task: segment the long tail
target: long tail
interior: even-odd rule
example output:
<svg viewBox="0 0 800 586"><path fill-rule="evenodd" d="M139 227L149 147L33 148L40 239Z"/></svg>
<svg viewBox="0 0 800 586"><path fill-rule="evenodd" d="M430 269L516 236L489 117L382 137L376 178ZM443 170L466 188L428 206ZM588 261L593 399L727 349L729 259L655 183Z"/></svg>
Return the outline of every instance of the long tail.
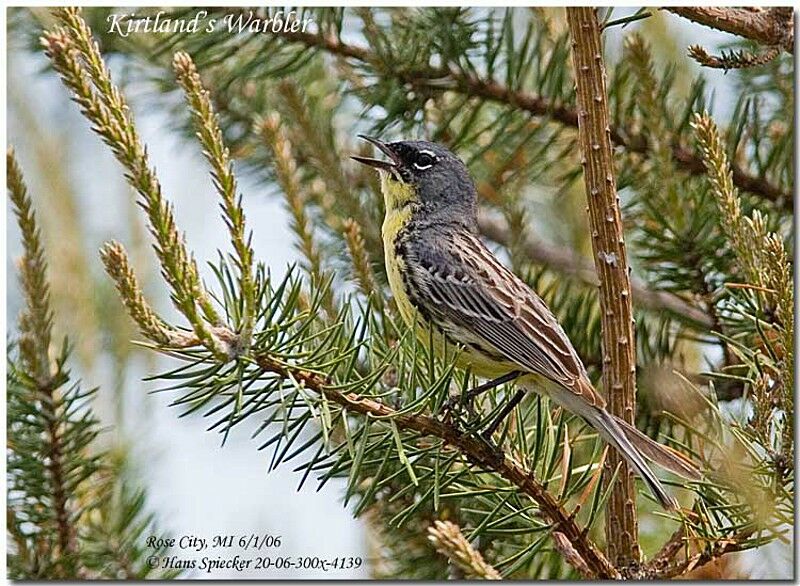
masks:
<svg viewBox="0 0 800 586"><path fill-rule="evenodd" d="M643 480L651 492L665 509L672 511L678 509L678 502L668 494L661 482L646 463L642 454L634 445L612 415L600 407L593 407L594 414L585 417L594 428L600 433L603 438L619 452Z"/></svg>
<svg viewBox="0 0 800 586"><path fill-rule="evenodd" d="M622 425L602 406L601 400L588 382L579 394L573 389L568 389L555 384L537 389L533 381L524 381L523 386L536 392L543 390L556 402L571 412L581 416L600 434L602 438L619 452L642 479L650 491L666 510L676 510L678 506L677 501L669 495L660 481L645 461L645 457L660 456L661 449L651 447L657 442L643 440L632 426ZM660 463L661 458L652 458Z"/></svg>
<svg viewBox="0 0 800 586"><path fill-rule="evenodd" d="M615 417L615 421L625 434L629 440L646 459L688 480L700 480L702 476L700 471L690 459L676 450L655 441L622 419Z"/></svg>

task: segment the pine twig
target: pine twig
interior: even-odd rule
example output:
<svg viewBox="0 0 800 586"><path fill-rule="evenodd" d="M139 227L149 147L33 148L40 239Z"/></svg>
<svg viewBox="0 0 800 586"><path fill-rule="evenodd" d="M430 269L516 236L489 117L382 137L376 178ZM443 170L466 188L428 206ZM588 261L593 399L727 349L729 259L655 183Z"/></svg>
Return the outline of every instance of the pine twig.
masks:
<svg viewBox="0 0 800 586"><path fill-rule="evenodd" d="M300 250L308 263L307 271L316 284L324 280L322 258L310 226L305 203L306 198L302 189L296 161L293 152L292 144L281 125L281 117L277 112L273 112L266 117L257 119L254 123L255 130L263 139L272 152L276 176L279 184L283 190L287 205L292 217L292 228L298 238ZM335 305L331 292L327 291L324 300L324 307L329 316L333 317L336 313Z"/></svg>
<svg viewBox="0 0 800 586"><path fill-rule="evenodd" d="M676 530L653 557L645 564L645 572L655 572L662 571L671 565L669 564L685 546L686 529L683 524Z"/></svg>
<svg viewBox="0 0 800 586"><path fill-rule="evenodd" d="M600 29L595 8L574 8L568 7L567 17L572 43L578 109L581 113L578 130L596 269L600 283L600 301L602 326L603 382L610 412L633 424L635 412L635 348L630 278L622 222L616 190L613 149L609 127L610 119L601 44ZM606 514L606 535L610 559L618 566L628 566L640 560L641 552L638 542L638 527L635 507L636 495L632 470L616 451L611 450L605 468L611 472L621 465L619 477L612 491Z"/></svg>
<svg viewBox="0 0 800 586"><path fill-rule="evenodd" d="M351 261L353 274L362 293L370 298L380 313L384 306L384 297L382 292L378 287L365 244L360 225L356 220L349 218L344 223L344 235Z"/></svg>
<svg viewBox="0 0 800 586"><path fill-rule="evenodd" d="M36 219L21 170L11 148L7 152L7 188L22 236L23 248L23 257L20 264L22 285L25 299L25 307L20 318L22 337L20 349L23 360L35 382L36 400L40 401L44 419L46 423L43 430L49 450L46 467L52 496L58 548L55 556L63 578L71 577L71 573L65 565L70 563L76 551L77 534L74 515L69 503L69 490L67 486L69 470L65 469L64 452L62 445L63 428L60 410L61 404L58 388L60 380L59 373L53 372L49 358L52 333L52 311L50 305L50 294L46 276L47 268Z"/></svg>
<svg viewBox="0 0 800 586"><path fill-rule="evenodd" d="M284 130L281 126L281 117L276 111L264 118L257 120L254 124L255 130L260 134L271 151L273 156L276 177L284 193L288 207L293 219L293 230L297 235L299 242L299 247L308 264L308 272L313 278L320 279L322 272L322 259L309 226L309 219L306 213L305 199L301 185L296 162L292 150L292 145Z"/></svg>
<svg viewBox="0 0 800 586"><path fill-rule="evenodd" d="M414 431L441 439L463 453L471 462L504 478L537 503L542 513L557 530L564 534L590 569L593 577L601 579L614 579L619 577L619 573L576 522L573 515L566 511L535 477L514 460L505 454L498 455L490 446L472 434L468 434L456 427L428 416L405 413L399 414L392 408L380 402L338 390L324 376L299 369L276 360L267 354L260 354L253 357L259 367L284 379L291 379L311 391L324 395L326 399L346 408L348 412L392 420L398 429Z"/></svg>
<svg viewBox="0 0 800 586"><path fill-rule="evenodd" d="M23 256L20 262L20 276L27 310L20 317L21 340L20 349L28 370L33 373L40 387L49 385L53 376L49 354L52 335L53 317L50 305L50 292L46 277L46 263L39 230L21 170L12 149L7 150L7 189L22 236Z"/></svg>
<svg viewBox="0 0 800 586"><path fill-rule="evenodd" d="M563 533L555 531L552 536L555 547L564 558L586 579L592 579L592 573L581 556L577 552Z"/></svg>
<svg viewBox="0 0 800 586"><path fill-rule="evenodd" d="M296 145L309 155L314 163L314 167L330 192L322 196L323 209L333 206L344 208L346 214L356 217L360 216L361 209L350 183L344 173L336 153L325 140L325 134L321 131L319 123L312 116L305 94L295 81L283 80L278 85L277 90L288 113L288 127L297 129L296 137L302 137L302 142ZM343 226L340 220L326 210L326 217L331 223L331 228L336 231L342 230Z"/></svg>
<svg viewBox="0 0 800 586"><path fill-rule="evenodd" d="M747 51L733 51L727 52L723 51L719 56L709 54L706 49L699 45L693 45L688 48L688 55L701 65L705 67L728 70L755 67L766 64L776 58L779 54L779 49L775 47L771 47L761 54L757 54Z"/></svg>
<svg viewBox="0 0 800 586"><path fill-rule="evenodd" d="M717 543L710 547L705 548L702 552L692 555L681 561L655 570L647 574L648 579L657 580L669 580L681 576L699 568L727 554L744 550L739 543L745 541L753 531L744 531L738 535L724 541Z"/></svg>
<svg viewBox="0 0 800 586"><path fill-rule="evenodd" d="M224 144L218 117L214 110L208 91L203 86L199 74L194 63L188 54L182 51L174 54L173 65L178 82L184 90L188 106L192 112L198 137L204 149L204 155L211 166L214 184L222 200L221 205L233 246L237 256L236 260L240 275L239 289L243 302L241 326L239 335L242 351L246 351L251 341L255 318L255 286L253 272L253 251L250 245L251 235L246 232L245 215L241 205L241 196L237 194L237 185L228 148Z"/></svg>
<svg viewBox="0 0 800 586"><path fill-rule="evenodd" d="M720 210L721 224L750 282L754 285L766 309L773 312L781 331L778 342L783 356L781 366L782 384L788 389L793 389L794 373L794 290L792 265L782 239L778 234L768 232L765 218L759 210L754 210L749 218L743 214L740 198L733 182L728 159L717 128L710 116L705 113L696 114L692 123L700 143L711 184ZM785 405L788 413L793 406Z"/></svg>
<svg viewBox="0 0 800 586"><path fill-rule="evenodd" d="M480 553L472 547L466 539L457 525L449 521L436 520L428 529L428 538L434 546L437 551L448 558L450 562L463 571L466 579L500 580L501 576L497 570L485 561Z"/></svg>
<svg viewBox="0 0 800 586"><path fill-rule="evenodd" d="M753 533L755 529L747 529L743 530L733 537L705 548L702 552L692 555L688 555L682 560L675 562L671 562L686 546L686 534L685 527L681 525L657 553L644 566L642 570L642 576L652 580L667 580L682 576L687 573L697 569L729 553L743 550L739 543L748 539Z"/></svg>
<svg viewBox="0 0 800 586"><path fill-rule="evenodd" d="M100 252L101 258L107 273L113 280L121 298L134 322L138 325L141 333L148 339L158 344L176 347L187 347L198 343L197 339L182 333L172 328L158 316L147 301L135 275L124 247L119 242L111 241L105 244Z"/></svg>
<svg viewBox="0 0 800 586"><path fill-rule="evenodd" d="M380 235L374 229L374 225L359 197L359 190L352 187L356 178L348 173L331 142L325 136L329 133L336 141L336 132L326 114L338 96L331 94L313 99L294 81L284 78L277 86L277 92L281 98L286 133L300 159L300 155L305 155L311 163L317 179L310 184L308 194L310 200L317 204L321 212L321 218L334 233L342 233L347 218L352 218L361 225L362 235L372 247L380 242ZM357 173L366 171L362 166Z"/></svg>

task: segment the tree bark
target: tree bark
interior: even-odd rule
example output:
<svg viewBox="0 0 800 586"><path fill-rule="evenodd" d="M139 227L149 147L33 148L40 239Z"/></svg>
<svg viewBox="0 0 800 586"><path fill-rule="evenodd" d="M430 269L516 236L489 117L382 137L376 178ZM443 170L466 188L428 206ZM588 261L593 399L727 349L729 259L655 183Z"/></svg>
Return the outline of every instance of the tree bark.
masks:
<svg viewBox="0 0 800 586"><path fill-rule="evenodd" d="M595 9L584 7L566 8L571 39L577 94L578 122L578 139L581 151L595 265L599 279L602 327L603 385L611 413L633 424L635 409L635 350L630 277L616 186L606 82L599 25ZM620 466L618 479L613 488L606 511L606 535L609 559L620 569L639 562L641 555L638 539L638 527L635 504L636 494L632 473L626 462L612 449L606 462L606 479Z"/></svg>
<svg viewBox="0 0 800 586"><path fill-rule="evenodd" d="M741 36L767 46L775 46L790 54L794 51L793 7L759 8L746 8L699 6L667 7L665 8L670 12L700 24L722 31Z"/></svg>

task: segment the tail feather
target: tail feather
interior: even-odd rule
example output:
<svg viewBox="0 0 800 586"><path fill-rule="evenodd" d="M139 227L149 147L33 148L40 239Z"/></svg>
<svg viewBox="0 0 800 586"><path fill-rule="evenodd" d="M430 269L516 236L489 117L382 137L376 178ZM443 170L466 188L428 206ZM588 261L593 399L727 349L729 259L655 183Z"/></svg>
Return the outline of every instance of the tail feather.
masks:
<svg viewBox="0 0 800 586"><path fill-rule="evenodd" d="M620 418L615 417L616 422L623 431L629 440L646 459L688 480L700 480L702 476L700 471L690 459L678 451L657 442Z"/></svg>
<svg viewBox="0 0 800 586"><path fill-rule="evenodd" d="M673 497L669 495L663 485L644 460L643 455L633 444L613 416L603 409L596 409L596 420L591 422L601 434L626 460L632 467L637 475L640 476L650 491L666 510L673 511L678 509L678 503Z"/></svg>
<svg viewBox="0 0 800 586"><path fill-rule="evenodd" d="M700 475L693 467L672 454L664 447L639 432L633 427L617 419L608 412L588 382L579 384L580 392L554 384L545 384L541 390L531 380L521 382L523 387L538 392L544 391L556 402L571 412L581 416L598 431L600 435L626 459L636 474L640 476L650 491L664 508L672 511L678 508L678 502L669 495L660 481L645 461L645 456L671 470L677 468L695 477ZM594 394L590 396L586 389L591 390ZM671 458L663 456L670 453ZM662 463L666 462L672 466Z"/></svg>

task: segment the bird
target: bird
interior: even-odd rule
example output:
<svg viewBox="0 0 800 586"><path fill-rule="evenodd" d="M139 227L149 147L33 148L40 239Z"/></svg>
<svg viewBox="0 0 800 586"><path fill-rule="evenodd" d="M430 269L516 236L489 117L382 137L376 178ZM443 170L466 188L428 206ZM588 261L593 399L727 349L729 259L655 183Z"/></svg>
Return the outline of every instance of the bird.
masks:
<svg viewBox="0 0 800 586"><path fill-rule="evenodd" d="M353 154L351 158L378 171L385 209L382 231L386 271L390 289L401 317L423 342L431 341L439 353L446 345L464 348L458 355L457 365L490 382L475 389L476 393L512 379L519 390L503 411L505 415L529 392L541 393L569 412L580 416L609 444L622 455L663 508L676 511L678 505L646 462L646 458L685 478L696 480L702 476L690 458L653 440L607 410L604 398L596 391L579 356L554 314L532 288L503 264L480 239L477 222L477 190L465 163L444 145L420 140L385 141L359 134L386 157L377 159Z"/></svg>

